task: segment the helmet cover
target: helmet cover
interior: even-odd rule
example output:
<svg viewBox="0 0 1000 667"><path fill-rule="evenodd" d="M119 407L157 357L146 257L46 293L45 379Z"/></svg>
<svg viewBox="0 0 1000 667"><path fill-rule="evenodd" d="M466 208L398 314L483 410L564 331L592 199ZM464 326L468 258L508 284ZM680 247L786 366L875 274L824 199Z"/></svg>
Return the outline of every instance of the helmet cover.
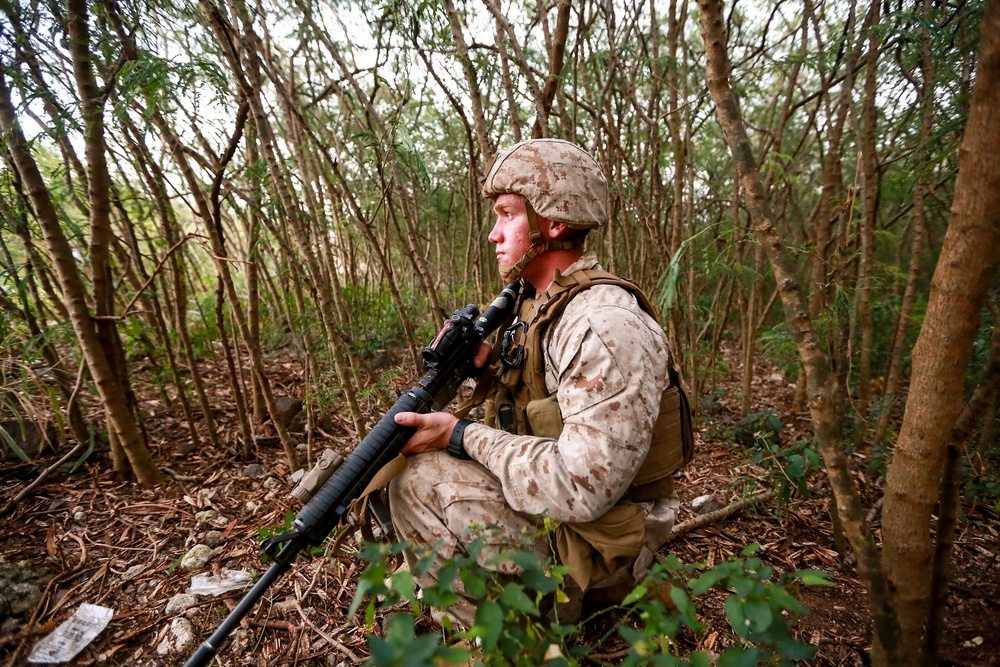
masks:
<svg viewBox="0 0 1000 667"><path fill-rule="evenodd" d="M482 192L485 197L493 199L499 194L510 193L522 195L538 215L577 229L597 228L607 223L607 182L599 165L589 153L575 144L564 140L544 138L523 141L512 146L497 156L484 182Z"/></svg>

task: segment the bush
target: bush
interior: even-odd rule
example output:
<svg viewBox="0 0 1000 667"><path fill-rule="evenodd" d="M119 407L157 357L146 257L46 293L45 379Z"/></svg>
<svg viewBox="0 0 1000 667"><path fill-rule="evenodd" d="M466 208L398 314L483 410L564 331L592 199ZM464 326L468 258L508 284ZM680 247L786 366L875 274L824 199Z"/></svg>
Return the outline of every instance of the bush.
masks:
<svg viewBox="0 0 1000 667"><path fill-rule="evenodd" d="M481 536L467 542L466 552L447 561L440 569L438 582L417 594L413 573L405 569L390 573L388 561L409 547L368 544L363 556L372 561L361 577L349 614L364 608L366 626L373 628L377 599L384 609L405 607L418 616L422 605L443 612L461 599L454 585L459 580L470 598L478 601L475 624L467 630L447 633L448 642L440 634L417 635L409 613L391 617L383 637L370 636L371 656L366 664L380 667L433 665L463 663L473 656L470 646L477 645L476 664L575 666L597 649L582 642L587 621L576 625L563 625L549 613L554 600L564 600L567 569L542 559L533 552L511 548L501 557L520 566L522 573L514 580L503 578L478 564L485 540ZM793 638L785 615L809 612L787 589L792 585L832 585L824 572L807 571L778 576L756 556L758 544L745 548L742 557L707 570L703 565L683 565L672 555L652 567L620 605L607 610L618 623L602 640L616 633L631 647L622 665L711 665L714 659L723 667L765 664L783 664L810 658L816 649ZM704 629L698 618L695 598L710 595L714 590L726 593L725 613L735 635L733 645L715 658L702 651L684 655L678 639L683 633L699 633ZM416 561L415 571L424 573L433 561L429 550Z"/></svg>

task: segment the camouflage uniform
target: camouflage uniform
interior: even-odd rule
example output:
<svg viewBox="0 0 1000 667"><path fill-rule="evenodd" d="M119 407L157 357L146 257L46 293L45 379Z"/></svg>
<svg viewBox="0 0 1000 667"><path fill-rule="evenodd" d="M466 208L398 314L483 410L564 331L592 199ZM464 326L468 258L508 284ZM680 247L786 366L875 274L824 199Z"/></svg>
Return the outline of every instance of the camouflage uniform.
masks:
<svg viewBox="0 0 1000 667"><path fill-rule="evenodd" d="M471 460L456 459L443 450L410 456L408 468L390 485L390 506L398 535L415 545L432 547L443 561L462 549L470 525L499 526L502 530L487 537L488 547L481 556L484 566L508 538L525 531L534 534L543 517L560 522L585 523L601 518L623 498L650 449L651 434L668 381L669 353L664 332L628 291L616 285L601 284L577 293L545 332L542 341L546 390L557 398L564 426L558 439L513 434L481 424L468 424L462 442ZM565 242L543 238L535 214L576 229L596 229L607 222L607 183L595 159L581 148L563 140L539 139L518 143L497 157L484 182L483 195L492 198L507 192L523 196L531 235L531 247L515 265L500 265L501 276L511 281L542 252L582 246L582 234ZM646 519L643 546L632 568L636 573L645 570L672 527L677 505L676 495L640 505ZM594 253L586 252L562 274L599 268ZM471 604L453 606L451 614L467 627L475 618ZM546 557L553 555L544 537L533 548ZM438 568L433 566L428 576L416 578L421 586L429 585ZM491 566L506 574L517 574L512 563Z"/></svg>
<svg viewBox="0 0 1000 667"><path fill-rule="evenodd" d="M640 308L633 296L617 286L599 285L578 294L545 335L544 346L547 391L557 395L565 426L558 440L512 434L480 424L471 425L465 430L464 445L473 461L456 460L442 451L411 457L409 467L390 487L395 528L410 541L429 546L438 543L438 554L447 559L459 548L468 525L500 525L509 536L538 525L537 516L568 522L587 522L603 515L622 498L648 451L652 425L656 418L660 397L667 384L668 355L666 339L659 325ZM637 573L645 569L671 529L678 504L676 497L642 504L647 517L644 549L634 567ZM589 252L567 269L566 273L599 267L594 254ZM466 625L472 620L471 607L454 611ZM540 554L551 556L547 543L535 545ZM494 539L486 556L494 555L500 539Z"/></svg>

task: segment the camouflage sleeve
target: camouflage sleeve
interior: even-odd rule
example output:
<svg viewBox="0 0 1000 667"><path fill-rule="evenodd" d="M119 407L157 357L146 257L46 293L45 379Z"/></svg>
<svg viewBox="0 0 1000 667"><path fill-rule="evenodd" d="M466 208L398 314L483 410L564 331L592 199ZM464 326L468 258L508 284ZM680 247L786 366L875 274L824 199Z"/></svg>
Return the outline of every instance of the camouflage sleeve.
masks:
<svg viewBox="0 0 1000 667"><path fill-rule="evenodd" d="M662 391L667 383L668 352L665 337L659 326L640 309L631 295L616 286L597 286L577 295L545 337L547 390L556 393L565 426L558 440L527 436L517 436L481 425L470 425L465 434L465 450L500 479L507 502L516 510L530 514L541 514L559 521L586 522L600 517L622 497L646 457Z"/></svg>

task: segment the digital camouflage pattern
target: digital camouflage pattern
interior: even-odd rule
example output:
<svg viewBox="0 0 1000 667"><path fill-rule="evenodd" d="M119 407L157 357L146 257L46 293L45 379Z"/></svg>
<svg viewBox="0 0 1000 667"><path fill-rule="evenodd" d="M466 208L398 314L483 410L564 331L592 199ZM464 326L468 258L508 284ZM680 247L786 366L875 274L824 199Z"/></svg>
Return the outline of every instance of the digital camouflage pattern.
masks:
<svg viewBox="0 0 1000 667"><path fill-rule="evenodd" d="M399 535L418 550L422 547L433 549L438 555L428 574L418 574L414 567L415 555L408 550L406 557L418 585L425 589L433 584L441 563L459 552L465 544L481 533L486 542L479 558L480 565L489 570L516 576L518 570L511 562L496 559L497 555L523 532L532 535L539 534L541 522L528 515L515 511L506 501L499 479L477 462L456 459L442 450L409 457L407 469L390 484L390 505L394 527ZM471 603L463 600L449 608L449 617L468 628L473 626L476 610ZM548 542L540 538L534 542L534 548L542 558L551 558ZM461 581L456 579L456 592L463 594ZM500 530L482 531L486 526L496 526Z"/></svg>
<svg viewBox="0 0 1000 667"><path fill-rule="evenodd" d="M586 522L601 517L622 498L647 454L661 396L668 383L669 352L665 335L657 323L643 311L632 295L616 285L598 285L578 294L548 331L543 344L547 390L557 395L565 426L558 440L509 433L473 423L465 431L464 446L475 462L461 462L442 452L411 457L411 466L392 483L391 500L394 522L401 536L420 545L435 546L443 559L451 556L461 546L463 534L470 524L502 526L510 535L536 525L536 515L566 522ZM633 572L645 571L656 549L663 544L673 525L678 502L675 497L641 504L646 520L645 544ZM600 268L593 253L588 252L564 272ZM547 542L535 546L549 555ZM466 623L459 610L455 617Z"/></svg>
<svg viewBox="0 0 1000 667"><path fill-rule="evenodd" d="M557 139L532 139L515 144L497 156L484 182L482 196L492 199L500 194L509 193L522 195L538 215L580 229L596 228L607 223L607 182L599 165L589 153L573 143Z"/></svg>

